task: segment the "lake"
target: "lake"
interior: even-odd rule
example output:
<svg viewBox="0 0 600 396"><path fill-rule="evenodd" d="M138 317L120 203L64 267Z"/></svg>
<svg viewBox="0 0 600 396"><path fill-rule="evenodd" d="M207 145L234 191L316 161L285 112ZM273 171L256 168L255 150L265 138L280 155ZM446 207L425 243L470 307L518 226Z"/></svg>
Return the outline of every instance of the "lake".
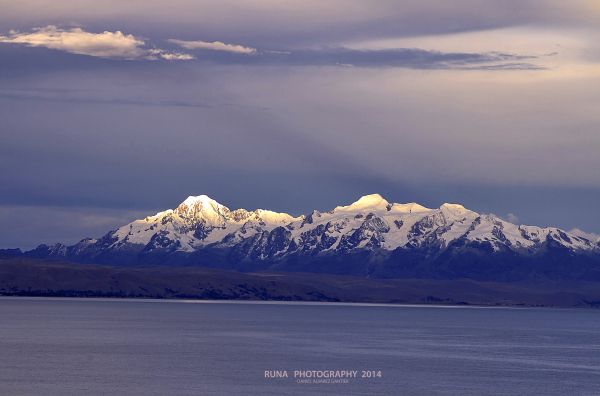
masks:
<svg viewBox="0 0 600 396"><path fill-rule="evenodd" d="M193 301L63 299L41 298L0 298L0 395L283 395L584 395L600 395L600 311L580 309L531 309L368 305L362 304L203 302Z"/></svg>

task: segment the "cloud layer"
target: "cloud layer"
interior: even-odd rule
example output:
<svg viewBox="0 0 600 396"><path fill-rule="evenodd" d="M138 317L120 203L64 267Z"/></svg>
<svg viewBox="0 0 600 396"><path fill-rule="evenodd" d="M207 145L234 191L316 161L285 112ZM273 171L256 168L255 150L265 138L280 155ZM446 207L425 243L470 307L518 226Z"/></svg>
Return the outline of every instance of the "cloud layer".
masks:
<svg viewBox="0 0 600 396"><path fill-rule="evenodd" d="M295 50L289 51L266 51L255 57L249 58L236 58L229 61L244 64L281 65L310 66L335 66L376 68L381 67L396 67L418 69L483 69L490 70L511 68L535 70L543 68L530 62L537 57L526 55L516 55L508 53L490 52L485 53L449 52L434 51L417 48L367 49L355 49L343 47L326 47L318 49Z"/></svg>
<svg viewBox="0 0 600 396"><path fill-rule="evenodd" d="M230 44L224 43L220 41L216 41L210 42L198 40L190 41L174 39L169 39L168 41L181 47L190 50L198 49L205 50L223 51L228 52L240 54L253 54L258 51L254 48L253 48L235 44Z"/></svg>
<svg viewBox="0 0 600 396"><path fill-rule="evenodd" d="M525 69L534 70L544 68L538 64L531 63L537 56L517 55L506 52L447 52L417 48L353 48L341 46L324 46L314 49L259 50L252 47L215 41L167 39L167 42L190 51L197 50L207 51L200 57L204 61L226 64L268 65L291 66L398 67L420 69L473 69L490 70ZM155 60L160 59L172 61L196 59L191 54L150 47L146 41L132 34L124 34L121 30L96 33L86 31L79 27L65 29L52 25L41 28L36 28L29 32L11 31L8 36L0 36L0 43L16 44L34 47L43 47L75 54L103 58L127 60Z"/></svg>
<svg viewBox="0 0 600 396"><path fill-rule="evenodd" d="M63 29L53 25L40 28L36 28L31 32L21 33L13 30L6 36L0 36L0 42L4 43L25 45L33 47L43 47L83 55L105 58L125 59L127 60L142 59L189 60L194 58L188 54L172 52L154 48L148 49L144 40L138 38L131 34L125 34L121 31L96 33L86 31L78 27Z"/></svg>

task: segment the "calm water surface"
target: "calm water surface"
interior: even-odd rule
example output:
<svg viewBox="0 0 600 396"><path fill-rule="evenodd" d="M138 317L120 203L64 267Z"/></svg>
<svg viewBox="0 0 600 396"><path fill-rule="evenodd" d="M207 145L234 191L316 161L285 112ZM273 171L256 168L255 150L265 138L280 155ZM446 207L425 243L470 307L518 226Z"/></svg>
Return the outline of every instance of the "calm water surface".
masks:
<svg viewBox="0 0 600 396"><path fill-rule="evenodd" d="M600 312L593 310L458 308L345 305L266 304L111 300L0 298L0 395L312 395L600 395ZM381 370L382 378L352 380L347 384L299 384L293 377L293 370L358 370ZM264 379L264 370L288 370L289 379Z"/></svg>

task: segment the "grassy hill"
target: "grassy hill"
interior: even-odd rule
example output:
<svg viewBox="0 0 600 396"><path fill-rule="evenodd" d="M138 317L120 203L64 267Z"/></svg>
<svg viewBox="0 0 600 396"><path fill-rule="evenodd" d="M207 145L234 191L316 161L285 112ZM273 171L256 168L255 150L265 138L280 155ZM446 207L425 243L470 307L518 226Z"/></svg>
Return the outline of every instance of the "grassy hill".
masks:
<svg viewBox="0 0 600 396"><path fill-rule="evenodd" d="M388 280L308 273L276 273L268 272L244 273L195 267L141 267L129 268L60 262L25 258L0 258L0 295L23 296L37 296L167 298L255 300L324 301L382 303L457 304L503 306L600 307L600 283L583 282L506 283L465 280L392 279Z"/></svg>

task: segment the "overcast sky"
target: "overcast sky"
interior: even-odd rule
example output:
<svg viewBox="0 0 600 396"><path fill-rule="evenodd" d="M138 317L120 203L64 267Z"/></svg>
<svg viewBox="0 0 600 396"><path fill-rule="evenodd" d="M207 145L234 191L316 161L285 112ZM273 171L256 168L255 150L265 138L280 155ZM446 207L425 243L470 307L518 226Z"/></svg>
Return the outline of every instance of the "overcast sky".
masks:
<svg viewBox="0 0 600 396"><path fill-rule="evenodd" d="M0 247L30 248L40 243L73 242L88 236L98 236L135 218L177 205L189 195L206 194L232 208L266 208L298 214L351 202L362 195L377 192L393 202L416 201L430 208L454 201L479 212L494 213L518 223L600 232L600 2L592 0L555 1L445 0L383 1L196 1L0 0Z"/></svg>

